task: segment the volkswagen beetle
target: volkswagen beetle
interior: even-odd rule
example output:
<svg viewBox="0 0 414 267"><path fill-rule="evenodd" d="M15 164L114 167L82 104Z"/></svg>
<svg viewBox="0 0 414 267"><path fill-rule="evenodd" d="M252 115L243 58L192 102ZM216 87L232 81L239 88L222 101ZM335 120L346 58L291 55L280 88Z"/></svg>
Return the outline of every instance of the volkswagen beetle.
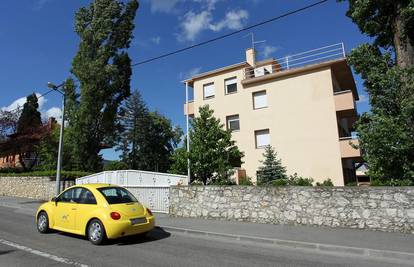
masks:
<svg viewBox="0 0 414 267"><path fill-rule="evenodd" d="M36 220L37 228L40 233L45 233L51 230L51 229L85 236L95 245L100 245L108 239L114 239L125 236L136 235L144 235L153 229L155 224L155 220L151 211L138 202L136 198L126 189L119 186L108 184L86 184L73 186L65 190L58 196L40 206L36 214Z"/></svg>

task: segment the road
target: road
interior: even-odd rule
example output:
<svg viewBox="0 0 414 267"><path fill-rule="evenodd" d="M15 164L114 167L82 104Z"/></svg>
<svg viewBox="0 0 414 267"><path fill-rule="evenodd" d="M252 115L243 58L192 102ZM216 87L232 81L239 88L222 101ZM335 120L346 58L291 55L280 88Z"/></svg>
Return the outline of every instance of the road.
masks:
<svg viewBox="0 0 414 267"><path fill-rule="evenodd" d="M347 257L333 254L327 255L305 250L260 246L248 243L233 242L216 238L204 238L182 234L171 234L159 228L144 239L130 238L115 241L103 246L94 246L84 238L62 233L39 234L35 228L34 217L25 212L20 212L13 208L0 207L0 266L130 266L287 266L370 266L374 267L389 266L414 266L407 263L383 262L361 257Z"/></svg>

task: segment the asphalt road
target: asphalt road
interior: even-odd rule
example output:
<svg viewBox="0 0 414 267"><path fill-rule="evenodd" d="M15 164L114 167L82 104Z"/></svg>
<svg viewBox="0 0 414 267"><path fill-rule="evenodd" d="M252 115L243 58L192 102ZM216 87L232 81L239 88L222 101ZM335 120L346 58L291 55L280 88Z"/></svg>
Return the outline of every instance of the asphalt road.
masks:
<svg viewBox="0 0 414 267"><path fill-rule="evenodd" d="M374 267L389 266L414 266L407 263L383 262L361 257L351 257L332 254L328 255L305 250L260 246L254 244L235 242L213 238L204 238L182 234L171 234L160 229L155 230L147 237L143 239L135 238L128 238L115 241L103 246L94 246L84 238L61 233L39 234L35 228L34 217L27 214L11 208L0 207L0 266L86 266L287 266L370 266Z"/></svg>

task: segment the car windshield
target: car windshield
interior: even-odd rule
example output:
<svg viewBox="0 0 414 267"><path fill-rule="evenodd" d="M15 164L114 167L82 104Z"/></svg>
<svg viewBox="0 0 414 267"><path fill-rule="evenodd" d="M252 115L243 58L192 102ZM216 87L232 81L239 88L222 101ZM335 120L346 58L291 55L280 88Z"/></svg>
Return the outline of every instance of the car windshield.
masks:
<svg viewBox="0 0 414 267"><path fill-rule="evenodd" d="M104 196L108 203L109 204L118 204L134 202L138 202L138 200L127 190L121 187L104 187L102 188L98 188L98 191Z"/></svg>

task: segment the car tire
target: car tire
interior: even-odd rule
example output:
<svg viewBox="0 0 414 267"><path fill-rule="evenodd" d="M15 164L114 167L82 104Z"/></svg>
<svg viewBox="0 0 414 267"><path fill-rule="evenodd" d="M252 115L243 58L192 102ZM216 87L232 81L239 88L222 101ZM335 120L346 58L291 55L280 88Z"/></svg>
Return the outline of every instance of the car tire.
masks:
<svg viewBox="0 0 414 267"><path fill-rule="evenodd" d="M41 233L46 233L50 232L49 223L49 221L48 216L46 212L43 211L38 214L36 223L37 225L37 230Z"/></svg>
<svg viewBox="0 0 414 267"><path fill-rule="evenodd" d="M106 233L103 225L101 221L97 219L93 219L88 225L87 232L87 236L90 242L95 245L103 245L106 240Z"/></svg>

